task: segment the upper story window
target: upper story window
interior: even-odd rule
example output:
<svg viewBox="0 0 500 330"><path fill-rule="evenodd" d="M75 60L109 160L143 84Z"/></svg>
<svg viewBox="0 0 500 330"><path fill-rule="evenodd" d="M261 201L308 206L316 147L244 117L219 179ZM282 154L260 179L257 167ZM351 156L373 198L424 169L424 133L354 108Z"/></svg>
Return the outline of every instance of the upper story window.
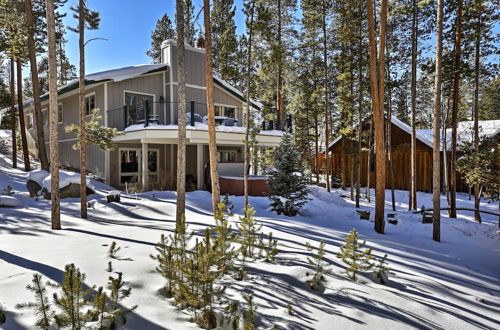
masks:
<svg viewBox="0 0 500 330"><path fill-rule="evenodd" d="M149 115L153 115L153 105L154 97L153 95L149 95L131 92L125 92L125 104L127 111L127 125L135 124L144 119L144 111L147 107Z"/></svg>
<svg viewBox="0 0 500 330"><path fill-rule="evenodd" d="M87 116L91 114L92 111L95 107L95 94L92 94L85 97L85 113Z"/></svg>
<svg viewBox="0 0 500 330"><path fill-rule="evenodd" d="M236 118L236 109L235 107L231 107L219 105L215 105L215 116L228 117L232 118Z"/></svg>

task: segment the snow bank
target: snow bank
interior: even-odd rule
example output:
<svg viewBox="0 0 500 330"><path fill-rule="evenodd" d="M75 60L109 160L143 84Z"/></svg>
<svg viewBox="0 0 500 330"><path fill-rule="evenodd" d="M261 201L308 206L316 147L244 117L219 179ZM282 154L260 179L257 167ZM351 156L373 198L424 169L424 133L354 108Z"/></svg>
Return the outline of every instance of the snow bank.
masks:
<svg viewBox="0 0 500 330"><path fill-rule="evenodd" d="M27 179L27 180L31 180L37 183L41 186L42 186L42 184L43 180L49 176L49 172L48 172L44 170L34 170L30 172L29 173Z"/></svg>
<svg viewBox="0 0 500 330"><path fill-rule="evenodd" d="M66 187L73 183L76 184L80 184L80 175L81 174L73 172L61 171L59 173L59 189ZM46 189L49 192L51 192L51 176L47 176L43 181L42 183L42 187ZM86 182L87 187L88 187L94 190L94 188L90 183L90 181L87 177Z"/></svg>
<svg viewBox="0 0 500 330"><path fill-rule="evenodd" d="M0 194L0 207L16 207L20 205L20 204L19 200L15 197L11 196L1 196Z"/></svg>

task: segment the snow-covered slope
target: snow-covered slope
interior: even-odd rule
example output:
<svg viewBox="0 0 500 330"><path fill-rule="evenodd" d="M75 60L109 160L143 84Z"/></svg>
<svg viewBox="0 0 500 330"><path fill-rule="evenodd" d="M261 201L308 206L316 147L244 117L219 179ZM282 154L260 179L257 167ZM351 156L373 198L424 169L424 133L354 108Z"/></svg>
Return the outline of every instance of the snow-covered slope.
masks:
<svg viewBox="0 0 500 330"><path fill-rule="evenodd" d="M258 306L258 322L263 328L275 324L278 329L346 329L356 328L391 329L415 328L430 329L498 329L498 313L500 306L500 248L495 217L485 215L483 224L472 223L470 214L461 213L459 219L448 219L443 212L441 244L431 240L432 225L421 224L421 217L406 211L407 192L397 191L397 225L386 224L386 235L375 234L372 222L359 220L352 202L342 196L350 194L337 190L327 194L322 188L312 187L311 200L304 209L302 216L291 218L276 215L268 211L269 203L266 198L249 197L265 233L272 231L280 251L276 264L253 262L248 264L249 279L239 282L228 278L224 280L229 286L227 292L229 298L241 300L242 293L252 293ZM7 323L0 326L6 329L33 329L34 317L30 311L15 310L15 304L34 300L25 287L31 280L32 272L39 272L47 279L60 282L65 264L74 263L86 274L88 284L104 285L109 275L105 270L108 262L107 251L110 243L115 240L122 248L113 264L115 270L123 272L124 278L132 288L131 296L123 301L125 307L139 306L128 318L125 329L196 329L184 312L176 310L158 291L165 283L154 270L154 261L149 258L161 233L169 233L175 226L175 192L151 192L140 195L140 200L124 197L121 204L107 204L103 199L103 192L113 188L94 182L98 193L90 198L96 201L87 221L79 218L79 199L69 199L62 202L62 231L50 231L50 201L29 198L24 185L27 173L11 169L7 158L0 156L0 190L10 184L24 207L0 210L0 304L7 309ZM346 279L336 254L346 234L355 227L377 256L387 253L392 271L391 282L388 286L372 283L354 283ZM310 290L305 284L308 252L304 243L309 242L316 247L321 239L326 242L326 260L331 264L333 273L327 276L326 290L321 293ZM202 191L187 193L187 227L198 235L205 226L212 224L210 193ZM241 197L231 197L235 213L242 214L243 201ZM430 194L418 193L418 205L431 206ZM465 194L459 194L459 205L472 205ZM483 203L483 209L498 210L498 204ZM363 202L362 209L372 210L374 205ZM234 229L239 219L235 215L230 219ZM288 303L294 308L295 316L287 313ZM387 199L387 212L392 213Z"/></svg>

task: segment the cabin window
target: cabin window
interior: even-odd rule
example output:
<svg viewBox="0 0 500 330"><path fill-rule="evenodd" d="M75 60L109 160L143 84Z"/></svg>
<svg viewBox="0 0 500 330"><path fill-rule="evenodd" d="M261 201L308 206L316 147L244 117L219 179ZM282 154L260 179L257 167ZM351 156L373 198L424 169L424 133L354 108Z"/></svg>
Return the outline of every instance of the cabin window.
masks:
<svg viewBox="0 0 500 330"><path fill-rule="evenodd" d="M230 151L218 151L217 154L217 158L218 162L236 162L236 151L232 150Z"/></svg>
<svg viewBox="0 0 500 330"><path fill-rule="evenodd" d="M34 124L33 114L31 113L27 115L26 120L26 125L27 129L29 129L33 128Z"/></svg>
<svg viewBox="0 0 500 330"><path fill-rule="evenodd" d="M85 113L87 116L91 114L92 111L95 107L95 94L93 94L85 97Z"/></svg>
<svg viewBox="0 0 500 330"><path fill-rule="evenodd" d="M228 117L232 118L236 118L236 108L232 107L217 105L215 105L215 115L218 116Z"/></svg>
<svg viewBox="0 0 500 330"><path fill-rule="evenodd" d="M126 115L127 126L135 124L139 122L144 119L145 106L148 110L149 115L153 115L152 108L154 98L153 95L148 95L131 92L125 92L125 105L127 110Z"/></svg>
<svg viewBox="0 0 500 330"><path fill-rule="evenodd" d="M62 103L59 103L58 106L58 123L62 123L63 121L63 107Z"/></svg>
<svg viewBox="0 0 500 330"><path fill-rule="evenodd" d="M140 149L120 149L120 184L122 185L139 182L142 170L142 164L141 153ZM159 150L148 150L148 165L149 183L156 183L159 179Z"/></svg>

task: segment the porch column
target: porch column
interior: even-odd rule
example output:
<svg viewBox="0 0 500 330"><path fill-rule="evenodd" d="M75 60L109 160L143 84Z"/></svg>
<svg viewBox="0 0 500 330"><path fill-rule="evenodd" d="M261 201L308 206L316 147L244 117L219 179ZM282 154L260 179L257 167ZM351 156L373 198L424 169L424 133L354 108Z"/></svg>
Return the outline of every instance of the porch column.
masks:
<svg viewBox="0 0 500 330"><path fill-rule="evenodd" d="M203 154L204 156L203 149L204 145L202 144L197 144L197 161L196 159L197 165L197 189L200 190L204 188L204 159Z"/></svg>
<svg viewBox="0 0 500 330"><path fill-rule="evenodd" d="M148 144L143 142L142 143L142 183L141 181L144 192L148 190L148 176L149 178L148 171Z"/></svg>

